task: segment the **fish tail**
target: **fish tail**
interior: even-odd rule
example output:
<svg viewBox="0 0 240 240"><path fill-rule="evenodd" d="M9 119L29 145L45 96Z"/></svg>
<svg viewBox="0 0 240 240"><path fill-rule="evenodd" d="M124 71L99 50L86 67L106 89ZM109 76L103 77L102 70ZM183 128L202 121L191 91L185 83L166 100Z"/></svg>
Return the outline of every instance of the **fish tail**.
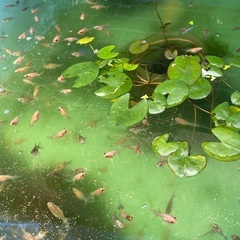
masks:
<svg viewBox="0 0 240 240"><path fill-rule="evenodd" d="M20 176L14 176L10 179L15 183L16 182L19 177L20 179Z"/></svg>

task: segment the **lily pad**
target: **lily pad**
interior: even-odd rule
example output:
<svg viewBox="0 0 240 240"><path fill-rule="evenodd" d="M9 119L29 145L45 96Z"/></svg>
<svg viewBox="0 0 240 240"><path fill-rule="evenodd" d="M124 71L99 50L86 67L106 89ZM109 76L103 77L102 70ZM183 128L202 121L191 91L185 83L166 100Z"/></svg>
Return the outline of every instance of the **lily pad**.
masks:
<svg viewBox="0 0 240 240"><path fill-rule="evenodd" d="M216 56L208 55L206 56L205 57L210 64L217 67L222 68L224 65L223 60L220 58Z"/></svg>
<svg viewBox="0 0 240 240"><path fill-rule="evenodd" d="M172 171L175 175L181 178L184 177L189 177L194 176L200 172L205 168L207 162L205 157L200 155L195 156L189 155L188 145L187 142L182 142L177 150L169 156L168 161L168 165Z"/></svg>
<svg viewBox="0 0 240 240"><path fill-rule="evenodd" d="M217 67L210 64L210 65L207 66L211 69L208 70L202 69L202 75L203 77L208 76L221 77L223 74L220 68Z"/></svg>
<svg viewBox="0 0 240 240"><path fill-rule="evenodd" d="M79 39L77 43L81 44L79 45L84 45L89 43L93 41L94 39L94 37L90 37L89 36Z"/></svg>
<svg viewBox="0 0 240 240"><path fill-rule="evenodd" d="M132 54L139 54L144 52L148 49L149 45L148 42L147 42L144 40L137 40L132 43L131 44L129 48L129 52Z"/></svg>
<svg viewBox="0 0 240 240"><path fill-rule="evenodd" d="M168 156L177 150L180 144L180 142L171 142L167 143L167 142L169 138L169 134L165 134L155 137L152 143L152 150L158 155L163 157Z"/></svg>
<svg viewBox="0 0 240 240"><path fill-rule="evenodd" d="M124 63L123 68L124 70L128 71L132 71L136 69L139 65L137 64Z"/></svg>
<svg viewBox="0 0 240 240"><path fill-rule="evenodd" d="M177 56L173 62L169 65L167 73L169 78L172 80L181 80L188 84L189 85L193 84L194 82L198 80L201 75L201 66L199 62L199 58L195 56L187 56L189 57L181 56Z"/></svg>
<svg viewBox="0 0 240 240"><path fill-rule="evenodd" d="M240 158L240 137L239 133L226 127L218 127L212 129L213 134L221 141L219 142L204 142L201 144L203 149L207 154L216 159L222 161L226 161L226 162L239 160Z"/></svg>
<svg viewBox="0 0 240 240"><path fill-rule="evenodd" d="M149 113L152 114L157 114L162 112L166 109L167 103L165 96L160 93L155 93L153 99L154 100L148 100L149 108Z"/></svg>
<svg viewBox="0 0 240 240"><path fill-rule="evenodd" d="M86 62L78 63L71 66L65 70L62 74L63 78L66 79L72 78L76 78L76 80L74 82L73 87L78 88L85 86L93 82L97 77L99 73L99 67L96 63L89 61Z"/></svg>
<svg viewBox="0 0 240 240"><path fill-rule="evenodd" d="M102 48L98 51L97 56L102 59L109 59L114 58L120 53L116 52L112 52L112 50L117 46L113 45L110 45L106 46Z"/></svg>
<svg viewBox="0 0 240 240"><path fill-rule="evenodd" d="M178 80L167 80L163 82L156 87L153 93L153 96L154 100L155 98L158 94L167 95L167 108L173 107L178 105L185 101L189 93L188 86L184 81Z"/></svg>
<svg viewBox="0 0 240 240"><path fill-rule="evenodd" d="M208 96L210 93L212 89L211 85L207 79L200 77L198 80L191 85L189 87L189 93L188 97L195 100L202 99Z"/></svg>
<svg viewBox="0 0 240 240"><path fill-rule="evenodd" d="M135 124L139 122L146 116L148 109L148 104L146 99L143 99L134 106L131 108L129 108L129 100L130 94L128 93L118 98L112 105L110 111L110 119L117 125L121 125L127 127Z"/></svg>
<svg viewBox="0 0 240 240"><path fill-rule="evenodd" d="M238 91L234 91L231 96L231 101L234 105L239 106L240 106L240 92Z"/></svg>
<svg viewBox="0 0 240 240"><path fill-rule="evenodd" d="M187 142L182 142L177 150L169 156L168 161L168 165L173 173L177 176L181 178L183 177L187 177L194 176L200 172L205 168L206 164L206 160L204 156L199 155L195 156L189 155L189 148Z"/></svg>

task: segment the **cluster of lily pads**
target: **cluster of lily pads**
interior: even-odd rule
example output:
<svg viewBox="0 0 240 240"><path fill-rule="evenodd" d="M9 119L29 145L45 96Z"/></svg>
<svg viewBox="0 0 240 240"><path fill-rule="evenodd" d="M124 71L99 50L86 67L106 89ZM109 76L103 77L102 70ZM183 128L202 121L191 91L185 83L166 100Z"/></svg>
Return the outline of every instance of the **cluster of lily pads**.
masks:
<svg viewBox="0 0 240 240"><path fill-rule="evenodd" d="M168 67L167 72L167 79L158 82L150 97L146 93L131 106L130 99L134 81L130 77L138 72L142 67L140 62L134 61L129 57L119 57L120 53L113 51L116 45L108 45L94 52L99 60L82 62L73 65L66 69L62 75L65 79L74 79L73 87L78 88L87 86L95 81L99 82L102 86L94 93L98 96L113 101L110 111L110 118L116 125L131 126L141 121L149 114L159 114L170 108L176 107L183 103L188 99L194 101L206 98L212 91L212 84L216 78L222 77L224 71L232 65L240 67L240 58L229 59L228 65L224 64L223 60L217 56L198 54L187 54L177 55L176 50L168 50L167 54L173 56L172 61ZM216 126L212 129L212 133L221 141L217 142L206 142L202 143L202 148L207 154L216 159L222 161L234 161L240 159L240 93L235 90L231 96L231 106L226 102L220 104L211 110L211 117ZM206 165L206 157L199 155L195 156L191 155L187 141L179 142L168 142L169 138L169 134L164 134L155 138L152 143L152 148L155 153L161 157L166 158L168 165L174 174L180 177L195 175L204 169ZM133 55L142 53L148 49L150 45L146 40L138 40L130 45L129 52ZM79 39L79 44L88 44L93 49L90 43L94 38L88 38Z"/></svg>

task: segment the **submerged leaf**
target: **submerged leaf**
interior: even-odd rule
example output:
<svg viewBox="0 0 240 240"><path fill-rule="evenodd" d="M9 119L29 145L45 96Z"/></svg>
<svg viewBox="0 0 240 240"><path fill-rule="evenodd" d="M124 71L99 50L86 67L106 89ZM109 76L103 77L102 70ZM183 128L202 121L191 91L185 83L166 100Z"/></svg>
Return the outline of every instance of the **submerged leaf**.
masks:
<svg viewBox="0 0 240 240"><path fill-rule="evenodd" d="M114 58L120 53L116 52L112 52L112 50L117 46L113 45L109 45L107 46L106 46L100 49L97 54L98 57L105 60L105 59L109 59Z"/></svg>
<svg viewBox="0 0 240 240"><path fill-rule="evenodd" d="M137 103L134 107L130 108L129 107L129 99L130 95L131 94L127 93L116 100L111 107L110 112L110 118L116 125L129 126L133 125L139 122L146 116L148 109L148 104L146 99L144 99Z"/></svg>
<svg viewBox="0 0 240 240"><path fill-rule="evenodd" d="M66 69L62 74L62 75L64 79L73 78L77 78L74 83L73 86L73 87L77 88L85 86L93 82L97 78L99 71L99 65L93 62L89 61L88 62L84 62L75 64Z"/></svg>

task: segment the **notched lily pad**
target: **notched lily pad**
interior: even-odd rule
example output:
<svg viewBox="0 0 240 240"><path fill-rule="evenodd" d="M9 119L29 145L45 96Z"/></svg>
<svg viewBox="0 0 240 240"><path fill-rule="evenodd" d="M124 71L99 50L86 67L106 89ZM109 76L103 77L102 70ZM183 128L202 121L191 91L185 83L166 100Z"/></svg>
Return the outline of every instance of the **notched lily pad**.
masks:
<svg viewBox="0 0 240 240"><path fill-rule="evenodd" d="M105 59L109 59L114 58L120 53L116 52L112 52L112 50L117 46L113 45L109 45L107 46L106 46L100 49L97 54L98 57L105 60Z"/></svg>
<svg viewBox="0 0 240 240"><path fill-rule="evenodd" d="M148 49L149 45L147 41L143 40L137 40L133 42L132 42L129 48L129 52L132 54L138 54L142 53Z"/></svg>
<svg viewBox="0 0 240 240"><path fill-rule="evenodd" d="M211 85L207 79L200 77L198 80L191 85L189 87L189 93L188 97L192 99L199 100L197 99L202 99L208 96L210 93L212 89Z"/></svg>
<svg viewBox="0 0 240 240"><path fill-rule="evenodd" d="M73 87L78 88L85 86L93 82L97 77L99 73L99 65L93 62L89 61L88 62L84 62L75 64L66 69L62 74L63 78L66 79L71 78L73 78L77 79L74 81Z"/></svg>
<svg viewBox="0 0 240 240"><path fill-rule="evenodd" d="M210 64L217 67L222 68L224 65L223 60L220 58L216 56L208 55L206 56L205 57Z"/></svg>

